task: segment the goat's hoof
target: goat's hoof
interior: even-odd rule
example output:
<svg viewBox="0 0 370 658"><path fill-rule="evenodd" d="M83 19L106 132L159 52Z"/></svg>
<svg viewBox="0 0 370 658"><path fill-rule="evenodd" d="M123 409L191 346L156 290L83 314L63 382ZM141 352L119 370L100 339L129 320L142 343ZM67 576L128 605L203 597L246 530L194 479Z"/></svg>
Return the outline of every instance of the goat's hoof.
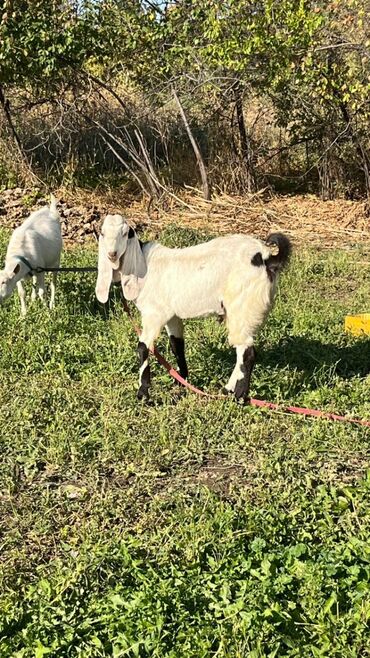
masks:
<svg viewBox="0 0 370 658"><path fill-rule="evenodd" d="M233 395L234 392L233 391L228 389L225 387L224 387L221 389L221 393L224 395L229 395L227 396Z"/></svg>
<svg viewBox="0 0 370 658"><path fill-rule="evenodd" d="M240 397L235 396L235 402L241 406L245 406L249 404L250 402L250 397L248 396L238 396Z"/></svg>
<svg viewBox="0 0 370 658"><path fill-rule="evenodd" d="M148 389L145 388L141 386L137 392L137 399L139 400L143 400L148 402L150 398L149 399L149 394Z"/></svg>

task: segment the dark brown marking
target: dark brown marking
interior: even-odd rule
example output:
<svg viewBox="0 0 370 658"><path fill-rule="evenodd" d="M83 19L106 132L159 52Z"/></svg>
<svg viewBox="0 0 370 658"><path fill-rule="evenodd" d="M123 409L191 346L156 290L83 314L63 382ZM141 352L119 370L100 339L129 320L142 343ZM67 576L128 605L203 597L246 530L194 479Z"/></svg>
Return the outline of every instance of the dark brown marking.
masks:
<svg viewBox="0 0 370 658"><path fill-rule="evenodd" d="M274 233L267 238L266 243L268 246L275 245L278 247L278 254L269 256L265 261L266 269L268 277L271 282L275 279L277 273L283 269L287 263L290 257L292 249L290 241L286 236L280 233Z"/></svg>
<svg viewBox="0 0 370 658"><path fill-rule="evenodd" d="M188 375L188 369L185 357L185 344L183 338L177 337L170 335L169 339L171 348L176 358L177 363L179 368L179 373L185 380Z"/></svg>
<svg viewBox="0 0 370 658"><path fill-rule="evenodd" d="M249 397L250 381L253 368L255 363L256 353L254 346L250 346L244 351L243 358L243 363L241 366L241 371L243 375L241 379L237 381L235 388L234 394L237 401L244 404L249 401Z"/></svg>
<svg viewBox="0 0 370 658"><path fill-rule="evenodd" d="M149 399L150 373L150 368L148 364L141 375L140 385L139 389L137 393L137 398L140 400L144 398ZM145 343L139 340L138 347L138 352L139 356L140 368L148 358L149 354L149 350Z"/></svg>
<svg viewBox="0 0 370 658"><path fill-rule="evenodd" d="M252 257L251 262L251 264L258 267L263 265L264 263L262 256L263 255L259 252L258 252Z"/></svg>

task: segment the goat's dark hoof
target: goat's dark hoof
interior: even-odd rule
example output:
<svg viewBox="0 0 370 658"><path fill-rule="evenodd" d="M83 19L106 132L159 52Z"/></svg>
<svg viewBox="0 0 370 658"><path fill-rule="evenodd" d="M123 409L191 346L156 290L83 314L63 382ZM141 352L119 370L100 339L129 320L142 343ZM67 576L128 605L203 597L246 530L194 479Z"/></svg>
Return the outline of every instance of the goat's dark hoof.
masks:
<svg viewBox="0 0 370 658"><path fill-rule="evenodd" d="M250 397L248 396L238 396L240 397L235 396L235 400L238 405L243 406L250 404Z"/></svg>
<svg viewBox="0 0 370 658"><path fill-rule="evenodd" d="M149 394L148 389L141 386L137 392L137 399L139 400L143 400L147 402L149 402Z"/></svg>
<svg viewBox="0 0 370 658"><path fill-rule="evenodd" d="M221 390L222 395L225 395L230 396L234 394L234 392L230 390L225 387L224 386Z"/></svg>

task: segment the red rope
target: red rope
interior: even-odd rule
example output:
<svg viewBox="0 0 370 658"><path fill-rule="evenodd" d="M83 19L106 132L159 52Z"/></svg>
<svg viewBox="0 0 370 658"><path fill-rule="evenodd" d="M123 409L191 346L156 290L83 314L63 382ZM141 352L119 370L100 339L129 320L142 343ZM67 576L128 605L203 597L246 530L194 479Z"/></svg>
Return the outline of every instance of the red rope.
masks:
<svg viewBox="0 0 370 658"><path fill-rule="evenodd" d="M362 419L351 418L332 413L320 411L322 410L290 406L281 406L277 404L257 399L251 399L250 401L251 405L258 407L264 407L275 410L307 416L311 416L329 420L347 422L358 424L363 426L370 427L370 421Z"/></svg>
<svg viewBox="0 0 370 658"><path fill-rule="evenodd" d="M315 409L306 408L291 406L286 406L262 400L251 398L249 403L255 407L262 407L274 410L306 416L310 416L335 421L347 422L364 426L370 428L370 421L359 419L351 418ZM151 351L154 355L159 363L167 370L170 375L183 386L197 395L211 399L220 398L224 398L227 396L209 394L193 385L182 377L158 351L155 347ZM133 320L127 304L123 304L130 318L137 335L140 336L140 330L135 324Z"/></svg>

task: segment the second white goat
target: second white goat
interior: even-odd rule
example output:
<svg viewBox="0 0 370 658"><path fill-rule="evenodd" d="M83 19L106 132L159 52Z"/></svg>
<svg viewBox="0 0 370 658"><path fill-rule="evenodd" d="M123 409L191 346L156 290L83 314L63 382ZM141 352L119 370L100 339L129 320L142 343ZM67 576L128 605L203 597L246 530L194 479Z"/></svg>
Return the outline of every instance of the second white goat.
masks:
<svg viewBox="0 0 370 658"><path fill-rule="evenodd" d="M247 235L233 235L217 238L205 243L182 249L171 249L155 242L142 244L138 239L135 232L120 215L108 215L104 221L99 241L98 275L96 287L97 298L102 302L107 301L111 282L121 280L124 296L134 301L142 316L142 332L139 339L138 349L140 361L140 372L138 398L148 398L150 381L149 351L165 325L182 377L187 378L188 372L185 356L182 320L215 314L226 319L229 343L236 349L236 365L226 386L226 391L234 394L238 402L244 403L248 401L251 375L255 360L254 340L273 303L278 275L289 259L291 248L289 238L279 233L270 235L265 242Z"/></svg>
<svg viewBox="0 0 370 658"><path fill-rule="evenodd" d="M32 276L33 280L32 300L39 296L43 301L45 289L45 277L44 272L34 273L37 268L52 268L59 267L62 245L60 221L55 198L51 195L50 207L46 206L34 212L26 219L22 225L15 229L11 236L6 253L4 269L0 271L0 303L11 295L17 286L21 305L21 314L25 316L27 309L25 299L25 292L23 281L27 276ZM50 308L54 306L57 273L52 274Z"/></svg>

